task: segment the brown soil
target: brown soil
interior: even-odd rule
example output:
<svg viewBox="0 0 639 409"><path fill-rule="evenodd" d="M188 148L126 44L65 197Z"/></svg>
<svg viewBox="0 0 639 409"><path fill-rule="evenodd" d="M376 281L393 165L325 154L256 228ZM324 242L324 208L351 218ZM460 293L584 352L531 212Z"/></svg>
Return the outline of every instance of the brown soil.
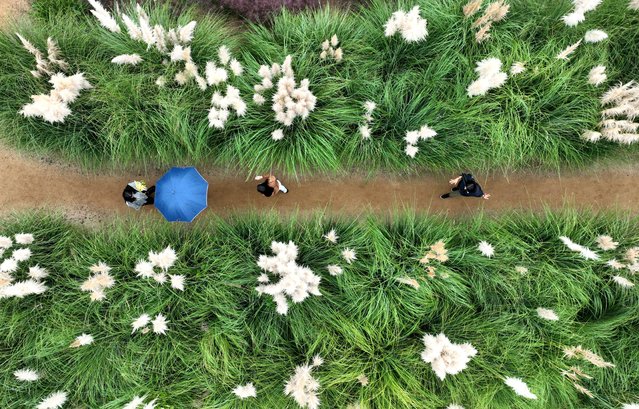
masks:
<svg viewBox="0 0 639 409"><path fill-rule="evenodd" d="M550 175L535 175L528 173L514 173L507 177L496 175L478 179L486 192L492 193L491 199L463 198L440 199L439 195L449 190L448 179L454 175L411 177L395 177L381 176L373 178L354 176L344 179L309 178L294 182L282 179L291 192L267 198L256 192L256 182L226 175L204 174L209 183L209 208L202 214L226 216L234 212L274 210L284 213L324 210L328 213L354 215L371 212L389 215L392 211L410 208L419 213L446 213L450 215L460 215L520 209L542 210L546 207L560 209L566 206L584 208L635 211L639 208L639 189L633 189L639 170L628 167L576 174ZM115 216L136 216L140 214L124 205L121 195L124 186L133 179L142 179L151 184L161 175L124 174L120 175L96 175L40 158L30 158L7 148L0 148L0 208L3 212L33 209L61 210L72 219L90 224ZM151 206L140 212L154 218L162 218Z"/></svg>
<svg viewBox="0 0 639 409"><path fill-rule="evenodd" d="M12 20L28 10L30 6L29 0L0 0L0 26L7 23L11 22Z"/></svg>

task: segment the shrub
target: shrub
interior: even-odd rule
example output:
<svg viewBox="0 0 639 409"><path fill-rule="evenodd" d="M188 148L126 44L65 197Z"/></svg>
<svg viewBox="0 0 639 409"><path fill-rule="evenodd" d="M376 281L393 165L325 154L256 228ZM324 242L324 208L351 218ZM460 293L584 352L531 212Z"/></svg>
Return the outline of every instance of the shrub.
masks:
<svg viewBox="0 0 639 409"><path fill-rule="evenodd" d="M637 281L628 271L613 270L605 261L615 258L625 263L626 249L639 245L639 220L625 215L568 212L540 215L517 213L496 219L480 216L468 221L403 214L386 223L377 219L349 220L321 216L281 221L274 215L239 216L227 221L216 219L185 227L155 221L119 222L92 231L73 226L57 218L39 214L1 221L0 237L33 232L32 257L14 273L16 280L26 276L29 263L49 270L44 294L0 300L0 359L3 363L0 382L7 386L0 396L0 407L31 407L54 391L67 392L70 407L121 408L136 395L156 399L161 407L228 407L285 408L295 404L283 391L296 366L310 362L317 353L325 362L312 372L321 385L318 395L324 407L343 408L356 401L369 408L443 408L454 402L472 408L618 408L635 400L639 393L639 341L637 336L639 287L625 288L614 281L615 274ZM254 291L262 271L257 262L259 255L271 254L271 241L294 242L298 248L297 262L321 277L321 295L291 305L286 316L277 313L273 299ZM477 353L462 372L440 380L429 363L423 362L424 335L444 333L454 344L470 343ZM160 249L173 245L178 259L168 272L184 276L184 292L135 276L134 266L151 251ZM91 302L80 286L90 275L89 267L103 261L116 281L102 302ZM131 333L132 323L143 314L166 317L168 328L165 335ZM582 359L564 358L564 348L582 346L615 366L601 369ZM437 271L432 279L420 260L439 239L444 241L448 260L429 262ZM594 378L581 383L596 396L593 400L577 392L570 379L561 375L573 365ZM504 384L505 378L520 378L539 399L525 402ZM586 260L561 242L562 234L596 251L600 260ZM253 382L258 396L241 403L232 393L236 386ZM17 382L12 372L27 367L38 371L43 377L29 384ZM606 251L597 246L598 235L610 235L620 246ZM92 335L93 343L76 349L68 346L82 333ZM492 258L484 257L476 247L484 239L496 248ZM538 317L538 307L550 309L560 318L556 322ZM340 253L349 247L358 257L347 265ZM342 274L333 277L326 268L330 264L342 265ZM333 244L322 236L333 228L339 237ZM361 386L362 374L368 379L368 386Z"/></svg>
<svg viewBox="0 0 639 409"><path fill-rule="evenodd" d="M311 7L316 7L323 3L321 0L219 0L220 4L237 13L246 18L259 21L265 21L274 14L280 12L282 8L292 11L297 11Z"/></svg>
<svg viewBox="0 0 639 409"><path fill-rule="evenodd" d="M89 8L89 3L85 0L34 0L31 6L34 15L39 18L46 20L51 20L63 15L80 15L86 13Z"/></svg>

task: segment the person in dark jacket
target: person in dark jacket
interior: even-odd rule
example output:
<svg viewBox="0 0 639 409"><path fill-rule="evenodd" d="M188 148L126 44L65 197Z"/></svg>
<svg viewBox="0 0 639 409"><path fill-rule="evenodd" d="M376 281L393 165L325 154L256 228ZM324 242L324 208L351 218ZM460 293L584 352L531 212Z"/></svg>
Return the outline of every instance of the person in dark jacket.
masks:
<svg viewBox="0 0 639 409"><path fill-rule="evenodd" d="M139 210L142 206L149 205L153 205L154 203L155 185L147 189L146 185L142 182L137 181L133 181L126 186L123 192L123 197L127 206Z"/></svg>
<svg viewBox="0 0 639 409"><path fill-rule="evenodd" d="M288 189L282 184L280 180L273 175L269 174L259 175L255 177L255 180L263 180L265 181L257 185L257 191L267 197L270 197L280 192L284 193L288 193Z"/></svg>
<svg viewBox="0 0 639 409"><path fill-rule="evenodd" d="M439 196L444 199L457 196L476 197L481 197L487 200L489 199L491 195L483 192L480 185L476 182L471 174L462 173L459 177L450 180L449 183L454 186L450 192Z"/></svg>

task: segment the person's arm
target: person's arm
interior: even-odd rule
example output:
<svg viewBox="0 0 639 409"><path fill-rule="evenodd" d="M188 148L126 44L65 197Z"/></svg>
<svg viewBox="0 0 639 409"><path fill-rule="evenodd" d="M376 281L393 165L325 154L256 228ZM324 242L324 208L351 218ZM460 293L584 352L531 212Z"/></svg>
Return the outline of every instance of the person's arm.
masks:
<svg viewBox="0 0 639 409"><path fill-rule="evenodd" d="M482 198L486 200L488 200L491 196L491 195L486 193L484 194L483 194Z"/></svg>
<svg viewBox="0 0 639 409"><path fill-rule="evenodd" d="M459 177L449 180L449 184L453 185L454 186L458 184L461 181L462 177L463 176L459 176Z"/></svg>
<svg viewBox="0 0 639 409"><path fill-rule="evenodd" d="M270 174L266 174L264 175L259 175L255 177L255 180L259 180L266 179L270 178L271 175Z"/></svg>

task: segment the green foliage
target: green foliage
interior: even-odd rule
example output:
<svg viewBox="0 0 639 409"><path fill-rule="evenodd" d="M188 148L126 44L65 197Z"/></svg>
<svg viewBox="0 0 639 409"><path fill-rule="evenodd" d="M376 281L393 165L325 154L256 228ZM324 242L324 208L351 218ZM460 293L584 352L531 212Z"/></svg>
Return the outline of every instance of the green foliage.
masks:
<svg viewBox="0 0 639 409"><path fill-rule="evenodd" d="M199 21L192 49L201 71L220 45L227 44L246 68L238 86L249 106L247 116L238 119L232 114L225 130L209 129L207 116L212 90L201 92L196 86L156 88L155 79L164 73L171 79L177 68L160 64L164 58L141 43L105 31L91 15L69 14L23 22L0 36L0 53L13 57L0 60L0 124L5 130L5 138L26 148L59 152L86 165L131 164L172 165L178 163L226 165L250 174L274 167L290 173L315 171L338 172L352 169L404 171L501 168L512 169L535 166L585 165L600 157L613 157L625 150L635 154L637 147L623 147L607 142L592 144L579 139L583 130L595 128L599 120L599 97L607 85L597 88L586 83L589 70L597 64L607 65L608 85L637 78L638 46L636 24L639 14L628 10L626 0L605 2L577 27L566 27L560 17L570 9L569 2L512 1L509 15L491 29L492 37L480 45L475 42L471 19L462 18L462 0L373 1L351 13L327 8L295 14L283 10L269 26L249 25L245 31L232 34L223 17L186 11L178 18L167 4L151 10L151 21L171 26L194 19ZM46 92L48 84L28 76L34 62L12 34L20 31L42 48L47 36L55 37L73 70L84 71L95 89L84 92L72 107L73 113L64 124L52 125L37 119L25 119L16 113L32 93ZM259 66L283 61L290 53L297 80L308 78L319 103L306 121L298 121L285 131L285 139L276 143L269 136L278 127L269 102L258 108L251 100ZM465 89L475 78L475 62L493 56L502 59L506 71L513 62L525 62L527 70L484 96L469 98ZM428 23L429 36L423 42L408 44L398 36L386 38L382 27L394 10L409 8L418 3ZM603 43L582 45L568 62L555 59L556 54L594 28L604 29L611 37ZM406 131L419 129L425 123L440 133L436 138L421 143L415 160L404 154ZM339 37L345 58L341 64L319 60L320 44L335 33ZM364 111L361 104L368 99L376 102L371 140L362 140L358 130ZM139 52L146 60L137 67L117 66L108 62L117 54Z"/></svg>
<svg viewBox="0 0 639 409"><path fill-rule="evenodd" d="M52 21L54 24L56 19L63 15L80 15L86 13L90 8L89 3L85 0L34 0L31 6L33 15L39 18Z"/></svg>
<svg viewBox="0 0 639 409"><path fill-rule="evenodd" d="M623 289L611 281L612 270L604 262L614 257L621 259L626 248L639 245L638 221L625 216L568 212L547 215L515 214L498 219L483 217L465 221L401 214L389 221L335 219L320 215L311 218L280 221L277 217L243 216L226 221L213 219L188 228L151 221L115 224L95 231L81 229L56 218L36 214L4 221L0 234L34 233L33 260L22 264L15 277L23 280L28 265L38 264L51 272L44 295L0 300L0 318L1 406L7 408L31 407L54 390L68 391L71 407L120 408L136 394L157 398L162 407L173 408L295 408L295 402L283 394L283 386L295 367L319 353L326 363L315 371L321 383L320 397L324 407L343 408L356 401L366 408L442 408L453 402L474 408L616 408L639 398L639 296L636 288ZM278 315L271 297L259 297L254 289L260 270L255 263L259 254L270 254L271 240L294 241L299 247L298 261L322 277L322 295L291 306L287 316ZM440 381L420 358L423 334L442 332L454 342L471 342L479 352L463 372ZM135 262L168 245L175 247L180 259L168 272L187 276L184 293L135 277ZM116 283L102 303L93 303L78 287L89 275L88 266L100 260L112 267ZM602 261L586 261L562 245L557 236L564 235L594 249L596 235L609 234L622 244L617 251L601 252ZM142 313L164 313L170 322L167 336L131 334L131 322ZM434 242L444 239L451 259L436 269L449 277L429 279L419 260ZM563 358L562 347L578 345L591 349L616 365L608 370ZM594 400L578 394L560 371L577 364L594 379L582 383L595 394ZM540 398L531 402L517 396L502 383L505 376L521 377ZM44 377L35 383L17 383L11 372L24 366L41 371ZM253 381L259 398L241 402L230 392L236 385ZM68 344L82 332L94 335L94 345L69 350ZM562 318L557 322L540 320L534 310L539 307L552 308ZM494 244L496 255L489 260L476 250L480 239ZM348 246L358 253L353 265L345 265L339 253ZM327 264L342 264L345 272L332 278L325 269ZM333 245L321 236L334 227L341 238ZM420 280L419 290L395 280L406 276ZM360 386L356 378L363 373L371 380L367 387ZM530 271L522 276L514 266L526 266Z"/></svg>

